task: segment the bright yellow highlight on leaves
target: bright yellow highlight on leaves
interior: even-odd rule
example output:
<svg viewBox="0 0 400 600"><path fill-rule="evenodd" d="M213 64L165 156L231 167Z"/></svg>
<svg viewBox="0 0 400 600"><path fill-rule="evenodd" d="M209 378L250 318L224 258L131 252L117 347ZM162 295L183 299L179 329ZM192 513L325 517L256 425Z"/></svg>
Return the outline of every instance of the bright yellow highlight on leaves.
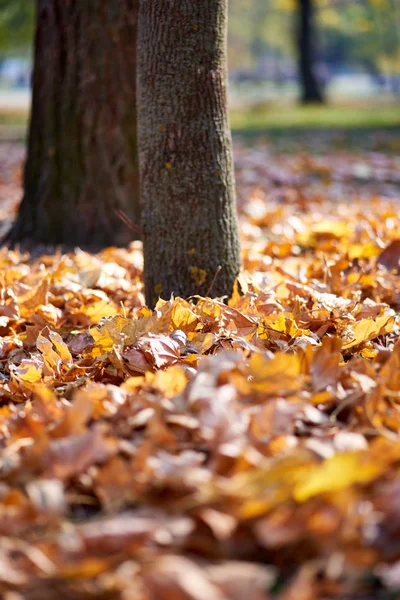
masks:
<svg viewBox="0 0 400 600"><path fill-rule="evenodd" d="M64 342L59 334L53 331L49 331L49 339L53 344L62 361L67 365L71 365L73 361L72 356L70 352L66 343Z"/></svg>
<svg viewBox="0 0 400 600"><path fill-rule="evenodd" d="M183 300L179 298L175 302L171 314L171 329L174 330L179 329L185 332L194 331L199 321L198 317L193 311L190 307L190 305Z"/></svg>
<svg viewBox="0 0 400 600"><path fill-rule="evenodd" d="M36 345L39 351L42 353L45 364L49 372L56 371L54 372L59 372L62 365L71 366L73 361L71 353L59 334L55 332L47 330L48 338L41 334L37 337Z"/></svg>
<svg viewBox="0 0 400 600"><path fill-rule="evenodd" d="M353 244L349 246L348 255L350 260L359 259L366 259L377 256L381 253L381 249L377 245L373 243L368 243L364 244Z"/></svg>
<svg viewBox="0 0 400 600"><path fill-rule="evenodd" d="M85 308L85 313L89 320L89 324L95 324L99 322L103 318L104 318L116 315L118 312L115 307L114 307L104 300L100 300Z"/></svg>
<svg viewBox="0 0 400 600"><path fill-rule="evenodd" d="M300 245L315 247L319 242L326 240L345 240L350 236L351 230L349 223L342 221L336 221L322 220L312 224L312 226L307 230L299 234L297 240Z"/></svg>
<svg viewBox="0 0 400 600"><path fill-rule="evenodd" d="M164 394L168 398L172 398L182 393L186 387L188 381L183 369L179 366L171 366L166 370L157 372L152 380L152 385Z"/></svg>
<svg viewBox="0 0 400 600"><path fill-rule="evenodd" d="M112 351L114 347L120 347L124 344L132 344L136 339L137 335L140 330L140 325L144 325L144 321L136 321L118 316L108 320L102 325L98 327L90 329L90 334L95 343L93 348L90 351L91 356L98 358L106 355Z"/></svg>
<svg viewBox="0 0 400 600"><path fill-rule="evenodd" d="M22 361L19 367L16 369L14 371L15 376L20 380L25 383L37 383L41 381L42 375L42 370L39 365L35 364L29 360Z"/></svg>
<svg viewBox="0 0 400 600"><path fill-rule="evenodd" d="M286 317L282 312L277 320L275 315L272 315L262 320L258 326L258 334L261 339L268 339L273 331L283 333L291 338L302 335L306 336L310 334L310 330L299 329L293 318Z"/></svg>
<svg viewBox="0 0 400 600"><path fill-rule="evenodd" d="M369 317L355 323L352 327L353 336L351 340L343 344L343 349L348 349L358 345L363 342L374 339L380 335L390 332L392 330L395 323L395 318L392 316L383 314L375 319Z"/></svg>
<svg viewBox="0 0 400 600"><path fill-rule="evenodd" d="M249 362L248 370L245 371L244 377L233 377L235 384L243 393L262 392L273 395L283 390L290 392L297 390L301 387L302 381L300 376L301 370L300 360L298 356L281 353L276 353L272 359L267 359L260 353L254 353Z"/></svg>
<svg viewBox="0 0 400 600"><path fill-rule="evenodd" d="M386 464L383 460L382 463L370 460L366 452L349 452L336 455L325 461L319 466L314 468L309 475L302 479L296 486L293 495L295 500L299 502L304 502L312 497L325 492L332 492L337 491L358 483L366 483L375 479L386 469Z"/></svg>

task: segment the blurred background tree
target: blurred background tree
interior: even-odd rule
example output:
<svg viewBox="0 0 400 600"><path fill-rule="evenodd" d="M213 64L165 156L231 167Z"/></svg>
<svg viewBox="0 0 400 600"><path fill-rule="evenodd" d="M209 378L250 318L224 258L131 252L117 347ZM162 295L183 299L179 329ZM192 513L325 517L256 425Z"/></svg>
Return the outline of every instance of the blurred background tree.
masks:
<svg viewBox="0 0 400 600"><path fill-rule="evenodd" d="M301 102L305 104L312 103L323 103L324 101L322 74L318 75L318 61L319 57L316 20L316 7L315 0L297 0L296 13L296 48L298 71L298 76L301 89Z"/></svg>
<svg viewBox="0 0 400 600"><path fill-rule="evenodd" d="M381 93L383 88L390 93L399 93L400 57L400 0L314 0L315 22L312 41L315 51L314 59L317 78L322 87L326 86L328 93L347 95L367 95ZM281 97L283 92L289 97L298 96L299 73L297 67L298 48L296 34L296 11L299 7L300 0L230 0L230 18L229 37L231 79L241 87L241 94L245 93L246 86L256 86L268 82L276 87L270 90L270 96Z"/></svg>

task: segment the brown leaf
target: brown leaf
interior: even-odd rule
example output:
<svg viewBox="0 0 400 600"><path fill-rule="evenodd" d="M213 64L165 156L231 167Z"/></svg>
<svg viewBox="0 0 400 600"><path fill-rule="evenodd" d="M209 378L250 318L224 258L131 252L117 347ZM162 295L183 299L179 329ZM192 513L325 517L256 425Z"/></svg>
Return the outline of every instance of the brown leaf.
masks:
<svg viewBox="0 0 400 600"><path fill-rule="evenodd" d="M116 453L117 448L111 441L104 438L99 428L96 428L84 434L77 434L51 442L47 455L48 472L52 477L64 480L72 476L77 475L83 472L90 466L94 464L102 463Z"/></svg>
<svg viewBox="0 0 400 600"><path fill-rule="evenodd" d="M131 551L135 548L143 547L147 540L157 531L158 523L153 519L141 516L127 515L122 514L114 518L103 520L98 520L81 525L77 531L83 542L86 552L93 552L98 556L119 552L125 548Z"/></svg>
<svg viewBox="0 0 400 600"><path fill-rule="evenodd" d="M383 266L389 271L394 271L398 273L400 264L400 239L395 239L383 250L377 258L377 263Z"/></svg>
<svg viewBox="0 0 400 600"><path fill-rule="evenodd" d="M163 557L156 562L151 568L146 570L144 574L144 580L146 587L149 591L149 597L153 600L225 600L224 594L210 581L206 571L202 569L195 563L183 557L171 555Z"/></svg>
<svg viewBox="0 0 400 600"><path fill-rule="evenodd" d="M180 348L179 343L174 340L170 337L165 335L155 335L149 334L146 336L142 336L139 341L137 346L144 354L146 358L156 369L176 363L180 357Z"/></svg>
<svg viewBox="0 0 400 600"><path fill-rule="evenodd" d="M272 586L276 578L276 573L274 568L270 566L257 564L248 562L230 561L226 561L218 565L213 565L207 568L211 581L219 587L230 600L248 600L251 592L251 600L269 600L267 592Z"/></svg>

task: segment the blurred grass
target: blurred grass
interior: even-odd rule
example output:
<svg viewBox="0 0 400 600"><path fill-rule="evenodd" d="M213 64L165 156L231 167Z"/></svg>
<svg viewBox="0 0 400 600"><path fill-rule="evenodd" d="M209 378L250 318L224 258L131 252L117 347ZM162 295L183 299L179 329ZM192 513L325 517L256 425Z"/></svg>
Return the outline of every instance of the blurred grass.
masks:
<svg viewBox="0 0 400 600"><path fill-rule="evenodd" d="M0 108L0 142L9 142L15 141L22 142L26 140L29 114L27 110L16 110Z"/></svg>
<svg viewBox="0 0 400 600"><path fill-rule="evenodd" d="M4 126L8 125L13 127L16 126L22 126L27 127L28 121L28 115L27 111L21 110L22 111L2 110L0 108L0 125Z"/></svg>
<svg viewBox="0 0 400 600"><path fill-rule="evenodd" d="M400 127L400 104L369 104L365 103L336 105L313 105L307 106L283 104L279 106L275 103L257 105L250 108L233 108L230 112L230 120L233 131L243 132L296 128L381 128Z"/></svg>
<svg viewBox="0 0 400 600"><path fill-rule="evenodd" d="M280 106L275 103L264 103L250 107L230 109L230 120L233 133L251 138L255 135L267 133L273 138L291 136L305 132L311 135L318 130L338 131L359 133L382 129L392 133L395 140L399 140L400 134L400 106L393 103L383 102L370 103L366 102L304 106L283 102ZM0 140L18 139L22 141L26 138L29 114L27 110L10 107L4 108L0 107Z"/></svg>

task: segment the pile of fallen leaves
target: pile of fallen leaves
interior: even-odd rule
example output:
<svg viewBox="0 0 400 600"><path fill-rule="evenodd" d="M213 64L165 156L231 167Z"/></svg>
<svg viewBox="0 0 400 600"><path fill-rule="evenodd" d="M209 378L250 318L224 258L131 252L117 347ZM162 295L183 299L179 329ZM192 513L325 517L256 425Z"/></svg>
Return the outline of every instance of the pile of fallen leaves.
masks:
<svg viewBox="0 0 400 600"><path fill-rule="evenodd" d="M358 187L359 162L342 159L342 170L307 154L273 163L262 148L237 150L244 269L229 303L209 298L160 300L153 312L144 306L141 244L92 255L79 251L34 259L5 249L0 250L0 592L3 599L237 600L316 600L320 598L371 597L400 588L400 251L396 161L379 156L362 157L372 174L381 173L370 186Z"/></svg>

